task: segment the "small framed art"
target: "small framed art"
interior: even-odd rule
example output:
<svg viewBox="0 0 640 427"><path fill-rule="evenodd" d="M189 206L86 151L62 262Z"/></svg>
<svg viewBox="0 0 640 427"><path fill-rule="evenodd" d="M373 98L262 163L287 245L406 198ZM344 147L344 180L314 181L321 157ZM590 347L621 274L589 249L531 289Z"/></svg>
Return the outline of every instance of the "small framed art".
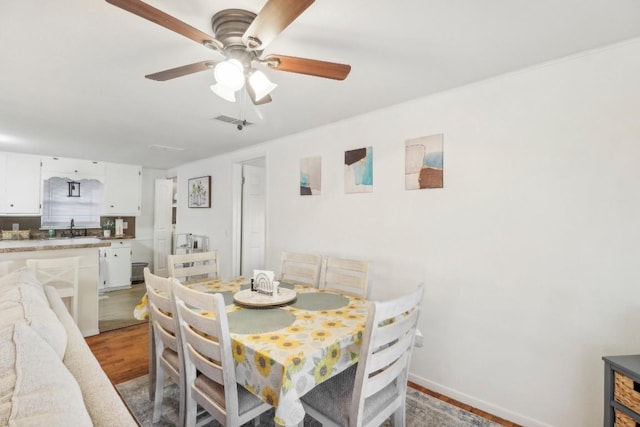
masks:
<svg viewBox="0 0 640 427"><path fill-rule="evenodd" d="M211 176L203 176L194 178L188 179L188 208L211 208Z"/></svg>

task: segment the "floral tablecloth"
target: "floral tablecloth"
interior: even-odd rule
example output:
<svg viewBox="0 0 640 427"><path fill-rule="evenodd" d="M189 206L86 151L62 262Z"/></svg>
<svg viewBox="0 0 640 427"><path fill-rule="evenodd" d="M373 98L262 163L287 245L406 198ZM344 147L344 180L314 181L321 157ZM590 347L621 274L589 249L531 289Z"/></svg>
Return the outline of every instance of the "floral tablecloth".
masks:
<svg viewBox="0 0 640 427"><path fill-rule="evenodd" d="M237 382L266 402L276 407L275 422L280 425L297 426L306 414L299 398L318 384L342 371L356 362L368 310L368 302L362 299L341 295L299 285L281 284L295 290L299 296L293 303L279 307L255 309L238 306L233 301L233 294L249 285L244 277L230 280L218 280L189 284L191 288L205 292L222 292L227 304ZM148 315L145 296L135 310L136 318L144 318Z"/></svg>

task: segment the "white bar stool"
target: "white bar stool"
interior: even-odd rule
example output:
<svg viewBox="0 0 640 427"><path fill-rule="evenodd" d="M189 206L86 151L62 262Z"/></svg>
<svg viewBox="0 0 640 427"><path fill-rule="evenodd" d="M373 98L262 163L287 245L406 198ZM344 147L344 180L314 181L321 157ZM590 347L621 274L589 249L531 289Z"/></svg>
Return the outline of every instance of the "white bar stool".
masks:
<svg viewBox="0 0 640 427"><path fill-rule="evenodd" d="M79 257L69 257L67 258L43 259L30 259L26 260L26 266L34 271L38 280L43 285L48 285L54 287L57 291L61 298L70 298L70 312L77 325L78 320L78 296L79 274Z"/></svg>

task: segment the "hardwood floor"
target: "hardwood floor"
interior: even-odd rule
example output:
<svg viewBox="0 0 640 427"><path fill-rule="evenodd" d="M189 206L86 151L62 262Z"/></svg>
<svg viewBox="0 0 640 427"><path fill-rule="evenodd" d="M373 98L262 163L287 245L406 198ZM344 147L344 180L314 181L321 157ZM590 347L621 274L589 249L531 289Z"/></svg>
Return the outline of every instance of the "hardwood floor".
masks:
<svg viewBox="0 0 640 427"><path fill-rule="evenodd" d="M120 329L106 332L85 339L110 380L115 385L143 375L148 373L148 343L149 335L148 322ZM412 382L408 382L410 387L461 408L506 427L522 427L517 424L495 416L420 386Z"/></svg>
<svg viewBox="0 0 640 427"><path fill-rule="evenodd" d="M119 290L105 293L99 297L99 330L103 332L118 329L140 323L142 323L133 317L133 312L135 307L140 301L146 290L144 283L140 284L134 284L130 289Z"/></svg>
<svg viewBox="0 0 640 427"><path fill-rule="evenodd" d="M121 329L105 332L91 337L87 337L86 341L107 375L114 385L121 383L148 373L149 360L148 353L149 327L147 322Z"/></svg>

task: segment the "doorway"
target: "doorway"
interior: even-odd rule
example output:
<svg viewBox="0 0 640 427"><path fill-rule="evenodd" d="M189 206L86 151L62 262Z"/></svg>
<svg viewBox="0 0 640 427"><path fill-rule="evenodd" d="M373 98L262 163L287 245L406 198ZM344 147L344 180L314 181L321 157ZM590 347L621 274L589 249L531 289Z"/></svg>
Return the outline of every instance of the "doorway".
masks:
<svg viewBox="0 0 640 427"><path fill-rule="evenodd" d="M266 161L265 156L236 163L234 170L234 180L237 184L234 193L235 208L234 223L234 251L233 274L250 276L254 269L265 269L266 229Z"/></svg>
<svg viewBox="0 0 640 427"><path fill-rule="evenodd" d="M147 320L139 320L134 317L134 309L140 302L146 292L146 288L144 282L132 284L131 288L112 291L103 293L98 296L99 304L99 332L101 333L134 325L147 322Z"/></svg>

